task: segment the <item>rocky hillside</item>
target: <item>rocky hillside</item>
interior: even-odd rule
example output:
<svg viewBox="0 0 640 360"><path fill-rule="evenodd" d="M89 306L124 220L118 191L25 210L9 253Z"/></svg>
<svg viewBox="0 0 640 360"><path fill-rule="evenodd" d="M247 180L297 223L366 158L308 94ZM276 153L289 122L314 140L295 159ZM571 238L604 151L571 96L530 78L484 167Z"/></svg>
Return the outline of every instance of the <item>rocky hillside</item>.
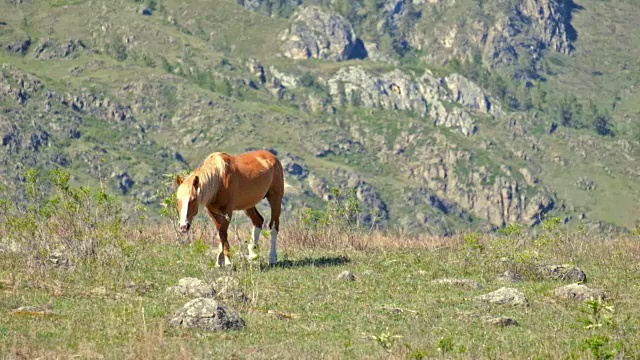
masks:
<svg viewBox="0 0 640 360"><path fill-rule="evenodd" d="M560 0L400 0L324 1L225 0L205 2L66 0L44 1L6 1L0 4L0 146L1 183L11 189L24 180L24 171L29 168L69 167L77 183L110 186L130 203L157 209L167 189L167 175L195 167L211 151L238 152L254 148L270 148L282 158L289 180L304 191L286 198L286 209L318 208L333 197L331 189L353 190L363 206L362 220L366 225L447 234L463 229L495 229L515 222L535 225L546 216L560 216L568 222L604 229L638 227L640 191L639 181L640 105L636 103L640 74L640 40L635 36L640 7L632 1Z"/></svg>

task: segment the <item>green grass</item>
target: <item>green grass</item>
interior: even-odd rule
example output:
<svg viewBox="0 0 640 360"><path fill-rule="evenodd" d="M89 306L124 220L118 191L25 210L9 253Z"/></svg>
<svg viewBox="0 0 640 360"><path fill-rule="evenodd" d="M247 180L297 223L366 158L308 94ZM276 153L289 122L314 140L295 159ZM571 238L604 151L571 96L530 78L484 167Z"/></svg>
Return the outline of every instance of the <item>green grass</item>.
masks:
<svg viewBox="0 0 640 360"><path fill-rule="evenodd" d="M29 357L38 355L48 357L81 355L89 349L110 359L134 356L141 358L173 357L186 354L190 357L257 358L316 358L320 355L325 358L415 358L420 352L432 357L439 356L438 345L450 340L454 346L446 355L456 358L545 358L588 357L581 345L594 333L603 333L621 342L627 356L637 356L640 316L632 300L640 295L639 288L627 285L637 283L640 277L620 260L640 255L636 246L630 254L595 240L568 257L588 273L590 286L606 289L615 305L615 330L586 331L577 319L582 318L581 304L555 300L549 293L559 283L530 281L512 285L527 294L529 307L485 306L470 298L502 287L493 279L494 273L477 271L479 265L471 259L471 269L461 267L465 250L458 243L439 250L421 246L410 250L377 248L368 251L287 249L296 240L288 237L280 253L281 265L274 268L249 268L240 265L235 271L212 269L210 256L195 251L193 246L174 243L135 245L141 256L124 272L111 274L96 272L92 266L82 266L73 271L50 269L42 277L30 275L19 259L7 254L1 254L0 278L6 282L1 294L0 306L5 314L0 321L0 352L10 357L22 353ZM165 318L188 300L165 294L164 289L183 277L194 276L210 281L223 274L240 278L244 290L253 300L249 305L229 304L239 310L247 325L244 330L225 333L204 333L199 331L169 328ZM484 284L484 289L470 290L431 284L431 280L441 277L463 277L475 279ZM507 328L488 327L480 322L481 315L512 316L521 325ZM11 310L19 306L49 304L53 315L43 317L11 314ZM124 288L125 281L154 284L150 292L136 293ZM358 276L355 282L337 281L336 275L347 268ZM94 296L88 292L99 285L107 288L107 296ZM394 341L378 341L373 338L386 335L399 337ZM598 258L588 253L595 249L606 250ZM282 318L269 313L268 309L286 315Z"/></svg>

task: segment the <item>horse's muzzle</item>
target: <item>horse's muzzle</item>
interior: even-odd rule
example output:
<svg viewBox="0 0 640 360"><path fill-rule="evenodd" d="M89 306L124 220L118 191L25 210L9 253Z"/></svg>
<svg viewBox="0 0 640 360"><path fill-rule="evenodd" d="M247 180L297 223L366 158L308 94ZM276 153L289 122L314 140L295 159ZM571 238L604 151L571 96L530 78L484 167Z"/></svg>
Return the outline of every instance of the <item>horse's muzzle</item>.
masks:
<svg viewBox="0 0 640 360"><path fill-rule="evenodd" d="M190 227L190 223L188 223L184 225L180 225L180 231L183 233L187 233L185 232L189 231Z"/></svg>

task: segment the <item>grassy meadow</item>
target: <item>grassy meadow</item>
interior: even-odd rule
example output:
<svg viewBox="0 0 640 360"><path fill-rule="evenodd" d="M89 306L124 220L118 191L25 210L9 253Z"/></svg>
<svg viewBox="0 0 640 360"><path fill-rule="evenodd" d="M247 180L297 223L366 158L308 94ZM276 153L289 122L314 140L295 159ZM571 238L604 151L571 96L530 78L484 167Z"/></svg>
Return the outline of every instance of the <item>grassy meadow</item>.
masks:
<svg viewBox="0 0 640 360"><path fill-rule="evenodd" d="M191 234L182 237L175 232L171 197L167 197L164 221L151 220L140 207L136 216L125 216L115 198L100 190L69 186L67 173L55 171L49 175L57 190L45 198L39 190L43 183L34 171L26 174L30 204L23 208L3 200L0 230L0 359L47 359L70 358L93 359L237 358L332 359L359 358L377 359L478 358L505 359L599 359L640 357L640 312L635 301L640 297L640 238L638 233L603 238L591 235L587 229L567 229L557 219L548 219L534 234L515 224L496 234L468 233L446 238L434 237L411 238L401 234L377 232L354 227L342 204L287 219L282 226L279 247L279 265L267 266L268 245L263 240L260 263L248 263L237 254L245 250L251 229L243 214L236 216L231 232L234 266L222 269L213 267L212 223L200 214ZM164 291L186 276L211 282L224 275L238 279L249 302L225 302L240 313L247 326L239 331L215 332L169 327L167 319L189 299ZM571 264L587 272L586 286L605 290L606 301L581 302L555 298L552 291L566 282L541 278L535 270L540 264ZM505 286L524 292L529 304L516 306L483 303L473 298ZM514 319L519 325L502 327L485 324L485 316L505 316ZM475 280L481 287L437 284L433 280L444 278ZM507 270L524 277L523 281L505 283L495 277ZM353 281L337 278L345 269L356 275Z"/></svg>

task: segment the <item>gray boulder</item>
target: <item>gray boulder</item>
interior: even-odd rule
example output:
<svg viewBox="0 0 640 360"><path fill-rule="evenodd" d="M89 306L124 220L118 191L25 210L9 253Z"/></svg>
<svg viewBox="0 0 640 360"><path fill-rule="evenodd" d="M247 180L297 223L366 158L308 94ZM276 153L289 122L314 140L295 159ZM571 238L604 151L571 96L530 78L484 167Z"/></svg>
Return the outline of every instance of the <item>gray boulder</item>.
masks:
<svg viewBox="0 0 640 360"><path fill-rule="evenodd" d="M566 265L547 265L539 266L537 269L538 274L542 276L545 279L565 281L577 282L581 283L586 282L587 278L586 273L577 267L564 264Z"/></svg>
<svg viewBox="0 0 640 360"><path fill-rule="evenodd" d="M507 305L528 305L528 301L523 293L516 289L512 288L503 287L495 291L484 295L475 297L476 300L492 304Z"/></svg>
<svg viewBox="0 0 640 360"><path fill-rule="evenodd" d="M337 277L338 280L354 281L356 280L356 276L352 272L348 270L345 270L341 272Z"/></svg>
<svg viewBox="0 0 640 360"><path fill-rule="evenodd" d="M207 331L239 330L244 328L245 324L244 320L240 317L239 313L220 302L209 298L197 298L190 301L172 315L169 321L170 326L189 328L194 328Z"/></svg>
<svg viewBox="0 0 640 360"><path fill-rule="evenodd" d="M581 284L570 284L554 289L553 295L559 298L569 300L583 301L592 300L604 300L606 296L603 290L599 289L593 289Z"/></svg>

